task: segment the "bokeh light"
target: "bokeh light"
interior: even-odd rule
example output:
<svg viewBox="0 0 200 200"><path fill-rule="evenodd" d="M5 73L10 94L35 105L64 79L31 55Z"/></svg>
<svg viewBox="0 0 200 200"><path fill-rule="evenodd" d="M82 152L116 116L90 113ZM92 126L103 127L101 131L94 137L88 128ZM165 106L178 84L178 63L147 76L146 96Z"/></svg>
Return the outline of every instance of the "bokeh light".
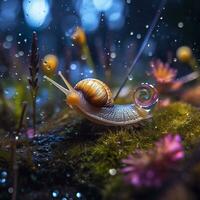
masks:
<svg viewBox="0 0 200 200"><path fill-rule="evenodd" d="M87 32L95 31L98 27L99 23L99 17L98 13L94 12L85 12L81 17L81 19L82 25Z"/></svg>
<svg viewBox="0 0 200 200"><path fill-rule="evenodd" d="M80 79L81 70L80 69L80 63L78 62L72 62L70 65L70 73L69 71L70 77L73 77L73 83L77 83Z"/></svg>
<svg viewBox="0 0 200 200"><path fill-rule="evenodd" d="M113 4L115 2L112 0L93 0L93 3L95 7L98 11L105 11L109 9Z"/></svg>
<svg viewBox="0 0 200 200"><path fill-rule="evenodd" d="M122 1L120 0L116 0L112 5L105 13L105 14L107 21L108 27L111 29L120 29L124 24L125 19L124 16L124 5Z"/></svg>
<svg viewBox="0 0 200 200"><path fill-rule="evenodd" d="M106 23L108 25L109 29L113 29L113 30L122 28L124 24L125 20L124 11L124 2L121 0L94 0L90 1L86 0L80 0L75 2L75 6L76 10L79 14L81 20L81 24L83 28L84 28L86 32L93 32L99 27L100 21L100 17L102 13L105 13Z"/></svg>
<svg viewBox="0 0 200 200"><path fill-rule="evenodd" d="M190 47L186 46L182 46L178 48L176 54L177 54L177 58L182 62L188 62L192 59L193 55L192 57L192 51Z"/></svg>
<svg viewBox="0 0 200 200"><path fill-rule="evenodd" d="M62 24L61 23L62 29L67 37L71 37L71 36L76 28L78 27L76 26L80 26L80 21L78 17L74 15L68 15L67 17L63 17Z"/></svg>
<svg viewBox="0 0 200 200"><path fill-rule="evenodd" d="M100 18L99 13L96 9L92 1L84 0L83 0L79 2L82 2L76 6L80 16L82 26L85 30L86 32L90 32L95 31L98 27Z"/></svg>
<svg viewBox="0 0 200 200"><path fill-rule="evenodd" d="M23 3L23 8L26 21L31 27L35 27L38 28L44 26L42 27L46 27L49 23L51 18L50 15L50 1L46 0L24 0Z"/></svg>

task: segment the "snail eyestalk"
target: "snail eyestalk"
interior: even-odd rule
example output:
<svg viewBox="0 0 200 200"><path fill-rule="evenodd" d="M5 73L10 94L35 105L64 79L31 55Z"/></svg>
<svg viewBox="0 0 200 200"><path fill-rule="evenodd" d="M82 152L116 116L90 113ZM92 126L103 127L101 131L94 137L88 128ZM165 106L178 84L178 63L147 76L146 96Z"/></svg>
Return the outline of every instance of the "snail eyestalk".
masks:
<svg viewBox="0 0 200 200"><path fill-rule="evenodd" d="M69 91L74 91L74 89L71 85L65 78L62 74L61 70L60 72L59 70L58 74L62 79L66 85L68 87Z"/></svg>
<svg viewBox="0 0 200 200"><path fill-rule="evenodd" d="M70 91L66 89L60 85L50 78L46 76L43 77L50 82L55 86L67 96L69 95Z"/></svg>
<svg viewBox="0 0 200 200"><path fill-rule="evenodd" d="M76 105L78 105L80 100L80 98L76 91L74 89L70 84L63 76L61 72L59 72L59 74L65 83L67 85L68 89L66 89L60 85L50 78L46 76L43 77L50 82L65 94L67 98L66 99L67 104L71 106Z"/></svg>

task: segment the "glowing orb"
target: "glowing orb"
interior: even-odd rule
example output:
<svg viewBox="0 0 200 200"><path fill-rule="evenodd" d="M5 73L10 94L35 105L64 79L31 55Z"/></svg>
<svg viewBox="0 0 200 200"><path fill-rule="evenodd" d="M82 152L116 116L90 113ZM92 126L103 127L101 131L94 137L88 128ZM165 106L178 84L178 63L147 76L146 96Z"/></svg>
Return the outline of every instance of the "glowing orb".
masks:
<svg viewBox="0 0 200 200"><path fill-rule="evenodd" d="M43 60L42 67L43 71L46 75L50 75L54 74L58 65L58 60L56 56L51 54L49 54L45 56Z"/></svg>
<svg viewBox="0 0 200 200"><path fill-rule="evenodd" d="M178 59L182 62L189 62L191 60L193 56L192 55L192 51L189 47L185 46L181 46L183 47L179 47L177 50L176 54Z"/></svg>
<svg viewBox="0 0 200 200"><path fill-rule="evenodd" d="M98 11L106 11L107 10L111 7L113 3L116 3L112 1L114 0L93 0L93 3L95 7Z"/></svg>
<svg viewBox="0 0 200 200"><path fill-rule="evenodd" d="M50 10L50 4L48 0L24 0L23 3L23 8L25 19L29 26L36 27L36 28L40 27L47 21L49 17L48 17Z"/></svg>

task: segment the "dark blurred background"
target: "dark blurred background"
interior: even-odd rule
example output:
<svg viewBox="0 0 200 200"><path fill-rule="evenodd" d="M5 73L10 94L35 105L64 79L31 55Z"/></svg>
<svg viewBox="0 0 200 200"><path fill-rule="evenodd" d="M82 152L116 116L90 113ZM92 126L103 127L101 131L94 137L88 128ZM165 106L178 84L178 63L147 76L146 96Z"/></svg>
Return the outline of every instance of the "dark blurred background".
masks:
<svg viewBox="0 0 200 200"><path fill-rule="evenodd" d="M63 95L53 87L43 81L42 76L44 73L42 69L42 64L44 56L48 54L52 54L56 56L59 62L56 71L62 70L65 75L73 84L86 77L96 77L108 83L116 91L125 77L126 73L141 45L158 8L160 1L156 0L69 0L61 0L57 1L49 0L0 0L0 78L6 98L15 101L15 105L18 105L20 113L21 107L21 102L26 98L29 93L29 87L27 82L29 61L29 57L33 31L36 31L38 35L40 60L40 88L37 102L39 106L45 105L52 100L58 102L53 105L64 104L55 93L59 95L63 100ZM200 50L200 11L200 0L168 0L166 5L154 30L132 74L129 78L128 84L133 85L150 80L146 73L149 69L151 59L161 59L165 62L169 62L171 66L178 69L178 77L179 77L191 71L190 67L178 61L176 57L176 51L178 47L185 45L191 48L196 59L198 61ZM82 28L86 34L88 47L94 64L92 69L81 55L80 48L72 39L72 35L78 26ZM57 78L56 73L54 73L53 78Z"/></svg>
<svg viewBox="0 0 200 200"><path fill-rule="evenodd" d="M120 78L120 72L129 67L139 47L140 46L152 20L159 4L158 0L81 0L61 0L57 1L49 0L0 0L0 73L1 77L7 77L11 68L16 68L17 65L25 66L27 61L26 57L29 52L31 40L32 32L37 31L39 39L40 57L50 53L56 55L59 60L59 68L69 73L69 70L79 69L81 62L76 52L76 47L71 39L71 35L76 26L80 26L84 29L87 35L88 45L97 70L97 75L101 76L103 72L102 62L100 56L102 52L105 55L109 55L108 64L113 71L112 79L117 80ZM199 15L200 7L200 1L196 0L168 0L167 4L153 33L151 38L144 51L143 58L148 61L155 57L161 58L164 60L175 58L175 52L178 47L182 45L186 45L191 47L197 59L199 55L200 35L200 19ZM72 71L72 75L76 76L81 70L76 73ZM17 73L14 69L10 75L16 77L12 73Z"/></svg>

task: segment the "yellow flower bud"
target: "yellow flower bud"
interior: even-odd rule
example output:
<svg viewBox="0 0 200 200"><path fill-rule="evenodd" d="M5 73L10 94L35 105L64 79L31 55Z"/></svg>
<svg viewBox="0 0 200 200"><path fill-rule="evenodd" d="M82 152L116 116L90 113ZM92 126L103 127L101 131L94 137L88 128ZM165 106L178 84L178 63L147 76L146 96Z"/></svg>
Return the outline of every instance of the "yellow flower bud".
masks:
<svg viewBox="0 0 200 200"><path fill-rule="evenodd" d="M192 56L192 51L189 47L185 46L181 46L183 47L179 47L177 50L176 54L178 59L182 62L186 62L186 63L190 61L192 59L193 55Z"/></svg>
<svg viewBox="0 0 200 200"><path fill-rule="evenodd" d="M45 56L43 60L42 67L44 74L49 75L53 75L55 72L58 65L58 60L56 56L52 54L49 54Z"/></svg>
<svg viewBox="0 0 200 200"><path fill-rule="evenodd" d="M72 36L72 39L77 43L81 45L85 44L86 42L86 37L85 33L83 29L79 27L78 26Z"/></svg>

